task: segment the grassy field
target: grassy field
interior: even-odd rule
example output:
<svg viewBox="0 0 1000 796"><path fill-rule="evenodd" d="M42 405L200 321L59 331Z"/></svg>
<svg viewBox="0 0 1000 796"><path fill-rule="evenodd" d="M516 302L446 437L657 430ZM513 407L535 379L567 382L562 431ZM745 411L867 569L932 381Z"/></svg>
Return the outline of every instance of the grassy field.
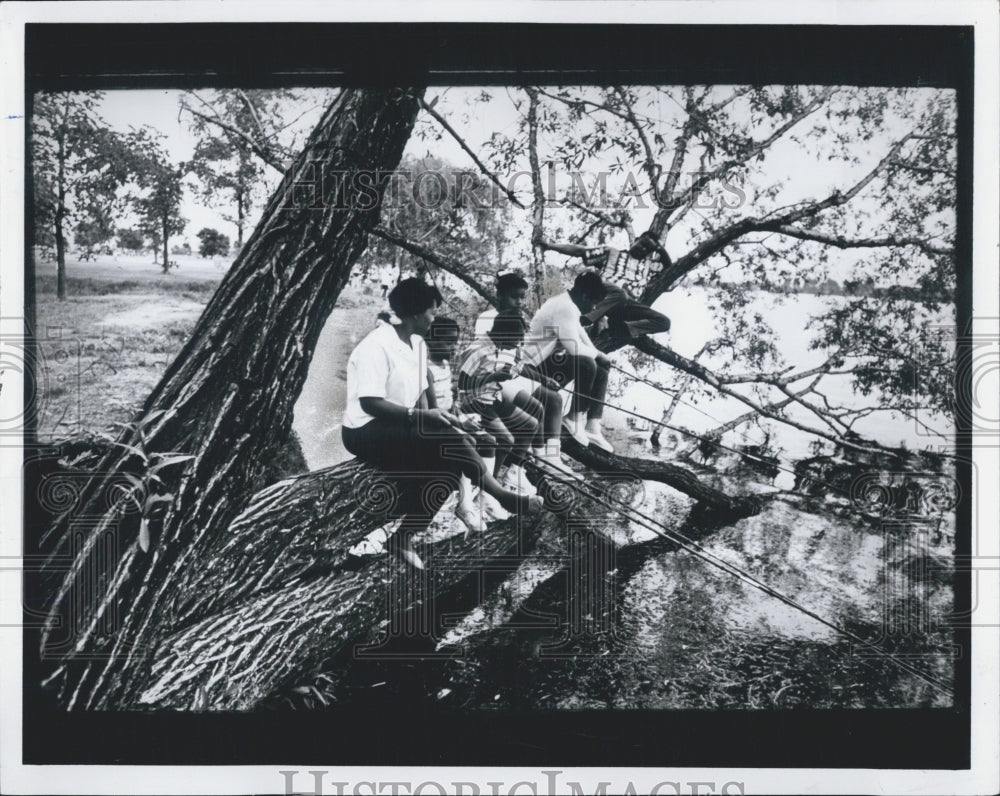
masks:
<svg viewBox="0 0 1000 796"><path fill-rule="evenodd" d="M75 435L114 432L114 423L127 423L187 341L200 315L224 275L228 263L180 257L181 266L164 275L159 266L133 258L67 263L67 299L57 299L55 264L39 264L36 275L36 317L39 346L38 440L59 441ZM344 381L347 356L363 332L374 324L376 311L385 303L368 292L348 286L338 299L338 305L326 324L313 360L319 365L307 382L296 410L295 427L312 467L330 465L347 457L340 443L339 422L345 400Z"/></svg>
<svg viewBox="0 0 1000 796"><path fill-rule="evenodd" d="M55 265L41 264L36 272L36 316L39 351L38 436L41 441L61 440L73 435L112 431L114 423L127 422L187 340L201 312L221 278L222 272L208 261L207 267L192 270L183 278L176 269L166 276L151 264L131 263L128 268L114 262L68 263L67 299L59 300L55 294Z"/></svg>

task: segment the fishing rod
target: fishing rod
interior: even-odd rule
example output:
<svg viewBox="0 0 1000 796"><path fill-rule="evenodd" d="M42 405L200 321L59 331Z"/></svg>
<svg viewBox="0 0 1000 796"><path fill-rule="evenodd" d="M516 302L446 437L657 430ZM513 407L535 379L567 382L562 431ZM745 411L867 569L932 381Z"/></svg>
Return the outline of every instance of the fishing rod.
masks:
<svg viewBox="0 0 1000 796"><path fill-rule="evenodd" d="M949 697L953 697L953 690L950 686L855 633L824 617L737 566L723 559L693 540L668 528L659 521L625 502L606 493L597 491L592 483L567 476L557 467L539 457L529 454L541 471L551 476L561 477L560 483L567 485L589 498L659 536L673 542L688 552L709 564L795 609L852 641L881 655L902 670L916 677Z"/></svg>

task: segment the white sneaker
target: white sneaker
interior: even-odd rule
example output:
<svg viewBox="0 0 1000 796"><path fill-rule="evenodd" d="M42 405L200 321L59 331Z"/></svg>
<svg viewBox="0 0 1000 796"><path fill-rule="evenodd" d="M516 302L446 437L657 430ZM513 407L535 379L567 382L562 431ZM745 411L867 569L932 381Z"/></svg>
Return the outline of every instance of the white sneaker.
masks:
<svg viewBox="0 0 1000 796"><path fill-rule="evenodd" d="M612 453L616 452L613 446L604 436L601 430L595 431L587 431L586 434L589 443L607 452Z"/></svg>
<svg viewBox="0 0 1000 796"><path fill-rule="evenodd" d="M520 465L511 465L508 469L504 484L509 490L521 495L531 496L537 494L535 487L530 483L524 470Z"/></svg>
<svg viewBox="0 0 1000 796"><path fill-rule="evenodd" d="M577 421L568 415L563 417L562 424L562 429L581 445L585 447L590 443L589 437L584 428L583 423Z"/></svg>

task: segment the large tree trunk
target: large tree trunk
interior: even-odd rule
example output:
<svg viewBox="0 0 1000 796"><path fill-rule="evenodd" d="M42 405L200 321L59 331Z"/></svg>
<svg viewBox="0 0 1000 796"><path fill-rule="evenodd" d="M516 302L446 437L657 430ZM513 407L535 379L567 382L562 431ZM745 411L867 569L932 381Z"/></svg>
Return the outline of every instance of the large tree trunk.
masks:
<svg viewBox="0 0 1000 796"><path fill-rule="evenodd" d="M58 524L60 539L54 556L71 556L73 562L56 595L42 639L42 657L58 656L59 703L67 709L116 708L133 704L152 664L151 653L167 628L176 625L175 602L180 586L205 567L203 558L258 489L265 464L289 436L293 405L302 388L318 336L367 240L367 230L378 222L379 206L349 181L339 182L339 201L293 196L295 186L315 186L320 175L371 169L379 175L379 198L391 171L396 168L415 120L422 90L344 90L324 116L264 212L262 220L208 304L191 337L145 403L132 428L121 436L117 452L109 455ZM127 470L136 473L132 492L108 506L107 486ZM154 474L147 465L168 452L193 457L167 466ZM151 522L150 494L170 497L164 515ZM54 631L60 624L69 634L61 648L54 645Z"/></svg>
<svg viewBox="0 0 1000 796"><path fill-rule="evenodd" d="M389 480L369 467L353 462L276 484L259 493L240 516L198 556L205 566L189 570L177 593L176 631L165 637L153 653L148 675L131 694L133 706L246 710L291 689L328 658L352 652L351 644L384 642L404 632L397 619L419 602L422 619L416 632L429 634L436 619L435 599L461 581L482 570L504 565L514 568L545 526L558 524L559 519L548 513L535 520L512 519L492 524L485 533L465 536L447 511L439 517L445 529L418 546L429 568L421 573L397 566L386 555L373 557L358 569L347 568L347 550L385 520ZM442 496L449 490L431 490Z"/></svg>

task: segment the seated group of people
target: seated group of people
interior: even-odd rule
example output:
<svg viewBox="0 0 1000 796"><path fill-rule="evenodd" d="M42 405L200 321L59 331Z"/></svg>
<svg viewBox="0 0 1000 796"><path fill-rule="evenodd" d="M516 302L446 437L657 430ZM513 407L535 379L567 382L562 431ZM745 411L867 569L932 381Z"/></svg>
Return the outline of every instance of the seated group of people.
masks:
<svg viewBox="0 0 1000 796"><path fill-rule="evenodd" d="M461 356L456 385L451 365L461 336L457 321L435 315L443 300L437 288L416 278L402 280L388 293L389 305L400 322L391 324L384 319L353 350L347 366L347 406L343 421L343 442L350 453L397 477L401 493L394 513L401 518L399 529L386 540L389 551L419 570L424 565L412 546L412 536L428 527L435 511L421 495L428 480L443 478L458 489L455 516L471 530L482 530L487 517L501 518L510 513L532 514L542 510L544 504L525 475L524 464L532 459L543 471L575 477L562 460L561 436L564 431L579 443L614 452L601 426L610 362L592 343L584 326L606 321L611 334L637 335L667 330L669 319L632 300L620 289L605 285L597 273L586 272L578 276L570 289L545 301L528 324L521 315L529 284L517 273L500 274L496 280L497 307L478 316L474 343ZM569 411L564 417L561 391L571 382L575 385Z"/></svg>

